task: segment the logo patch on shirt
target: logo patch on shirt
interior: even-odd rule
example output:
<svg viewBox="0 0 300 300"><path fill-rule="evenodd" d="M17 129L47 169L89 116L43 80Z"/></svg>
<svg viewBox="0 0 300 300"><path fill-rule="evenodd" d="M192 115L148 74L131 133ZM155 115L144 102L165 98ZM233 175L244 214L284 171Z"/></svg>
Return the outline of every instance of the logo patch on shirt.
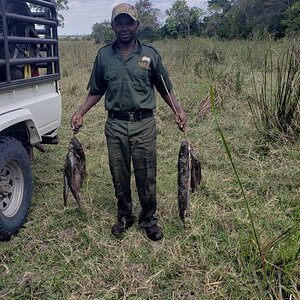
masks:
<svg viewBox="0 0 300 300"><path fill-rule="evenodd" d="M138 63L139 66L145 69L149 69L151 61L151 59L149 57L145 56L144 55Z"/></svg>

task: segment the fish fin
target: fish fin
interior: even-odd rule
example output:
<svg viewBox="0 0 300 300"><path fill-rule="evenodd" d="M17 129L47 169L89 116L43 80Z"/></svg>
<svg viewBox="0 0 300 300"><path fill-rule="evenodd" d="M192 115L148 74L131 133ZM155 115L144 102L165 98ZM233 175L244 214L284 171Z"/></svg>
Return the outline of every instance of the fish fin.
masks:
<svg viewBox="0 0 300 300"><path fill-rule="evenodd" d="M77 195L77 198L75 198L77 202L79 207L82 208L83 206L80 195Z"/></svg>
<svg viewBox="0 0 300 300"><path fill-rule="evenodd" d="M79 191L76 191L73 185L72 186L71 184L70 189L75 199L79 206L80 207L82 207L82 203Z"/></svg>
<svg viewBox="0 0 300 300"><path fill-rule="evenodd" d="M192 156L192 168L191 173L192 177L191 178L191 187L193 193L201 182L201 165L200 161L197 157L195 153L193 151L191 152Z"/></svg>
<svg viewBox="0 0 300 300"><path fill-rule="evenodd" d="M77 202L79 207L81 208L82 207L82 203L81 198L79 194L73 194L75 199Z"/></svg>
<svg viewBox="0 0 300 300"><path fill-rule="evenodd" d="M68 197L69 187L67 177L64 173L64 187L63 194L64 202L64 206L67 206L67 201Z"/></svg>

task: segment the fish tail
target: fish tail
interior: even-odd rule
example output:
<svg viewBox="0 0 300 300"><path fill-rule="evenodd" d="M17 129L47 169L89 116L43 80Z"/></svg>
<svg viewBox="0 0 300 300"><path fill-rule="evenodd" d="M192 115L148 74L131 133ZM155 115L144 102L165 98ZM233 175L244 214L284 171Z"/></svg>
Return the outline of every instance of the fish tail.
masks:
<svg viewBox="0 0 300 300"><path fill-rule="evenodd" d="M72 186L70 188L73 195L75 199L79 206L80 207L82 207L82 203L81 198L79 192L76 192Z"/></svg>
<svg viewBox="0 0 300 300"><path fill-rule="evenodd" d="M80 208L82 207L82 203L80 195L76 195L76 197L74 196Z"/></svg>

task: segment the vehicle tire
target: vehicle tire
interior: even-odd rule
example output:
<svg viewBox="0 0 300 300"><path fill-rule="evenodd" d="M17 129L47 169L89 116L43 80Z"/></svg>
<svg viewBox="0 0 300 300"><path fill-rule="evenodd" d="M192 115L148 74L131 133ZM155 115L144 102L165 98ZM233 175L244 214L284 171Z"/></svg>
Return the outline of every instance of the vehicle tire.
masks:
<svg viewBox="0 0 300 300"><path fill-rule="evenodd" d="M2 241L7 240L20 229L28 215L31 204L32 188L32 171L30 161L26 151L21 142L11 137L0 137L0 240Z"/></svg>

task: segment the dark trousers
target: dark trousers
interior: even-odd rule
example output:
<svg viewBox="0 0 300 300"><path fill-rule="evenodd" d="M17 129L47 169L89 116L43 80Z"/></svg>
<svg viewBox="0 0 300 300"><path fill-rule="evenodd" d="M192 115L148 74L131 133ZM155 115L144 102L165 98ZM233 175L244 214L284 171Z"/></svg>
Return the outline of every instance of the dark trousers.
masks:
<svg viewBox="0 0 300 300"><path fill-rule="evenodd" d="M105 125L105 133L107 141L110 168L113 180L118 209L118 220L124 218L128 220L133 218L132 212L131 181L131 161L133 162L134 174L141 208L141 212L139 216L139 225L142 227L149 227L157 223L157 218L155 217L156 207L156 166L157 162L156 147L156 126L154 116L140 121L124 121L116 119L108 118Z"/></svg>

